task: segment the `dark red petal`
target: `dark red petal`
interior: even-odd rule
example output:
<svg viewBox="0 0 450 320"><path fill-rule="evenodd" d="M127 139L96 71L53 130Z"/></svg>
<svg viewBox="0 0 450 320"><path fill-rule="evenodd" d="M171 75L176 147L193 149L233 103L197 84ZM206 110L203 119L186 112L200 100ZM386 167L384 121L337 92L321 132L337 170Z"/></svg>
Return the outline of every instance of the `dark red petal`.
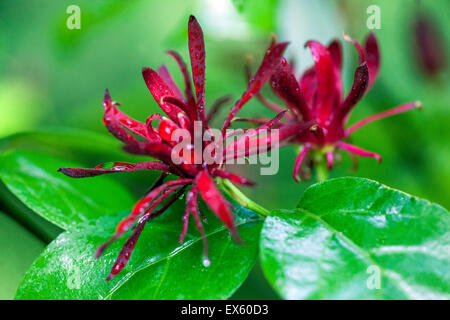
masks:
<svg viewBox="0 0 450 320"><path fill-rule="evenodd" d="M169 145L165 143L147 143L142 149L142 153L138 153L141 154L145 154L162 161L169 165L174 172L175 173L181 176L183 176L183 174L177 166L173 164L171 156L172 152L172 147Z"/></svg>
<svg viewBox="0 0 450 320"><path fill-rule="evenodd" d="M129 261L131 254L142 231L147 221L161 214L180 196L180 192L184 192L184 186L177 192L162 206L160 210L154 211L157 206L171 194L175 192L180 186L172 186L167 189L144 214L121 250L108 276L105 280L109 281L123 269ZM96 253L96 257L99 257L109 244L117 238L125 229L120 232L118 230L111 240L98 248ZM128 219L127 217L120 225L119 223L118 229ZM162 186L158 187L161 189Z"/></svg>
<svg viewBox="0 0 450 320"><path fill-rule="evenodd" d="M160 215L166 211L168 207L169 207L183 194L186 187L187 186L181 186L183 187L179 188L177 192L172 194L172 195L159 209L151 212L146 213L142 218L142 220L144 220L156 217ZM120 234L115 234L111 239L104 243L96 249L95 256L96 258L100 257L110 244L112 243L119 238Z"/></svg>
<svg viewBox="0 0 450 320"><path fill-rule="evenodd" d="M171 120L178 123L178 115L182 110L176 106L163 101L161 98L165 96L174 96L174 93L155 71L149 68L143 68L142 73L147 86L155 100Z"/></svg>
<svg viewBox="0 0 450 320"><path fill-rule="evenodd" d="M202 120L206 120L205 105L205 49L203 33L201 28L198 22L195 17L191 15L188 24L188 39L190 59L191 63L192 75L196 93L198 107L198 111Z"/></svg>
<svg viewBox="0 0 450 320"><path fill-rule="evenodd" d="M164 102L166 102L175 105L181 109L182 110L186 112L188 111L188 108L186 104L181 100L176 97L170 96L164 96L160 99Z"/></svg>
<svg viewBox="0 0 450 320"><path fill-rule="evenodd" d="M126 130L123 123L119 121L117 115L122 115L115 107L108 90L106 90L103 101L103 106L105 111L103 119L105 125L109 132L117 138L126 144L136 149L140 148L141 144L131 133ZM142 135L142 130L147 130L142 128L143 124L125 116L122 119L124 123L127 123L127 117L130 121L129 124L130 130L134 130L136 134Z"/></svg>
<svg viewBox="0 0 450 320"><path fill-rule="evenodd" d="M328 46L328 50L330 54L333 61L333 63L338 70L340 71L342 68L342 47L339 41L340 40L333 40Z"/></svg>
<svg viewBox="0 0 450 320"><path fill-rule="evenodd" d="M118 172L132 171L149 170L155 170L167 172L171 172L170 167L165 164L161 162L155 161L151 161L147 162L142 162L134 164L130 163L119 162L115 162L111 168L104 168L104 165L100 165L95 168L90 169L78 168L59 168L58 171L70 177L74 178L78 178L91 177L104 174Z"/></svg>
<svg viewBox="0 0 450 320"><path fill-rule="evenodd" d="M188 229L189 221L190 208L187 204L184 212L182 220L183 224L182 231L179 237L179 243L182 244L187 233ZM189 190L187 198L189 198L189 194L190 192Z"/></svg>
<svg viewBox="0 0 450 320"><path fill-rule="evenodd" d="M224 123L222 130L222 134L224 135L227 128L229 128L231 121L239 110L242 108L245 103L249 101L251 97L257 93L269 79L281 61L282 55L285 49L288 44L287 42L277 44L273 45L268 49L262 62L259 68L254 77L250 80L249 85L247 89L244 93L239 101L235 105L232 109L230 113Z"/></svg>
<svg viewBox="0 0 450 320"><path fill-rule="evenodd" d="M316 73L314 67L311 67L304 72L299 81L301 90L308 105L312 110L314 115L315 112L315 108L317 95L317 87L318 89L317 78Z"/></svg>
<svg viewBox="0 0 450 320"><path fill-rule="evenodd" d="M191 129L191 122L188 116L187 115L189 111L189 109L187 105L181 100L175 97L167 96L161 97L161 101L169 103L178 107L185 112L179 112L178 115L178 123L180 127L184 129L189 130Z"/></svg>
<svg viewBox="0 0 450 320"><path fill-rule="evenodd" d="M304 98L302 93L298 82L290 66L284 58L282 58L282 62L275 72L271 78L271 84L272 88L277 95L279 97L285 102L295 115L300 115L302 119L306 121L312 119L312 115L311 111Z"/></svg>
<svg viewBox="0 0 450 320"><path fill-rule="evenodd" d="M159 68L158 69L158 73L159 75L162 79L173 92L177 98L183 101L184 97L180 90L173 79L169 71L165 65L163 65Z"/></svg>
<svg viewBox="0 0 450 320"><path fill-rule="evenodd" d="M285 110L285 108L272 101L264 96L261 92L257 92L255 95L258 100L265 106L270 109L278 113L284 110ZM245 67L247 79L249 83L251 79L251 70L250 63L252 59L250 58L249 58ZM292 114L288 113L284 115L288 120L293 119L293 118ZM237 119L235 118L232 120L234 121Z"/></svg>
<svg viewBox="0 0 450 320"><path fill-rule="evenodd" d="M129 216L123 220L118 225L115 233L119 235L128 230L131 225L135 222L138 217L142 215L148 211L153 211L167 196L180 187L180 185L185 185L191 183L193 179L187 179L179 178L181 179L169 181L153 189L143 198L134 206Z"/></svg>
<svg viewBox="0 0 450 320"><path fill-rule="evenodd" d="M187 106L188 106L190 111L188 114L191 120L192 121L199 120L196 105L195 99L193 94L191 82L189 74L186 65L179 54L177 52L173 51L168 51L167 54L168 54L174 58L178 65L182 73L185 84L185 91Z"/></svg>
<svg viewBox="0 0 450 320"><path fill-rule="evenodd" d="M209 266L210 262L208 254L208 244L207 239L199 213L198 206L198 189L195 185L190 191L187 196L186 203L187 208L194 217L196 227L202 236L204 249L203 256L203 266Z"/></svg>
<svg viewBox="0 0 450 320"><path fill-rule="evenodd" d="M374 33L370 33L367 38L364 45L366 61L368 66L369 72L369 82L368 89L372 86L376 79L378 75L380 64L380 55L378 43L376 37Z"/></svg>
<svg viewBox="0 0 450 320"><path fill-rule="evenodd" d="M145 218L141 219L139 223L135 229L122 248L108 276L105 280L110 281L115 276L125 267L129 260L132 252L141 233L147 221L149 216Z"/></svg>
<svg viewBox="0 0 450 320"><path fill-rule="evenodd" d="M230 172L217 169L216 169L211 173L215 176L222 178L227 179L236 184L242 185L246 185L251 186L255 183L251 181L246 178Z"/></svg>
<svg viewBox="0 0 450 320"><path fill-rule="evenodd" d="M305 134L309 134L314 128L318 127L315 121L307 121L309 122L290 123L281 125L278 129L278 137L277 141L272 141L273 136L270 134L253 138L246 142L244 150L235 150L235 152L229 151L226 156L225 161L230 159L234 159L251 155L257 153L265 152L269 151L273 148L282 146L283 142L287 141L291 138L296 137L301 137Z"/></svg>
<svg viewBox="0 0 450 320"><path fill-rule="evenodd" d="M333 107L333 103L335 100L336 93L335 82L335 75L331 55L327 48L318 41L311 40L305 44L311 51L315 65L315 72L317 79L317 85L318 85L316 102L315 107L317 116L321 125L325 125L330 118Z"/></svg>
<svg viewBox="0 0 450 320"><path fill-rule="evenodd" d="M297 123L293 124L288 124L284 125L279 128L279 140L280 142L295 136L299 137L304 134L308 134L313 130L315 130L315 128L321 128L321 127L317 125L316 121L310 120L311 121Z"/></svg>
<svg viewBox="0 0 450 320"><path fill-rule="evenodd" d="M154 143L155 143L161 142L161 138L159 135L159 131L154 128L153 127L152 122L157 119L161 121L163 117L159 114L153 114L149 116L146 121L147 135L148 140Z"/></svg>
<svg viewBox="0 0 450 320"><path fill-rule="evenodd" d="M146 128L144 124L138 121L133 119L120 111L116 107L117 104L112 101L108 90L106 90L103 104L105 111L105 117L108 117L115 120L112 120L119 123L124 127L134 133L146 138Z"/></svg>
<svg viewBox="0 0 450 320"><path fill-rule="evenodd" d="M364 95L368 86L369 80L369 71L366 63L364 62L355 71L353 84L351 89L347 96L339 108L335 118L336 124L344 120L352 109L359 101Z"/></svg>
<svg viewBox="0 0 450 320"><path fill-rule="evenodd" d="M341 76L342 62L342 48L340 42L337 40L335 40L328 45L328 49L332 58L333 62L335 77L335 82L336 98L335 105L339 105L341 102L342 97L343 93L343 88Z"/></svg>
<svg viewBox="0 0 450 320"><path fill-rule="evenodd" d="M208 206L216 215L228 229L236 242L241 242L241 241L236 228L233 214L226 200L219 191L216 186L215 183L209 175L207 171L203 170L197 175L196 180L196 185L203 199Z"/></svg>
<svg viewBox="0 0 450 320"><path fill-rule="evenodd" d="M232 143L225 148L224 152L225 158L229 154L237 151L241 151L244 149L250 148L249 143L250 139L258 135L263 131L268 129L276 125L281 119L288 110L284 110L272 119L268 121L259 127L254 129L246 129L246 133L237 139Z"/></svg>

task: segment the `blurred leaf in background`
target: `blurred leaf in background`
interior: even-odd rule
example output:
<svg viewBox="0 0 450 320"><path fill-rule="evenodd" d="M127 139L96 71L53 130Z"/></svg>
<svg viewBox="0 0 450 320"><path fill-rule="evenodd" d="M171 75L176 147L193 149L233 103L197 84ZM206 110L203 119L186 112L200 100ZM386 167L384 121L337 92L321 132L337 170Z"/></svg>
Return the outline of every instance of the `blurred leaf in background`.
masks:
<svg viewBox="0 0 450 320"><path fill-rule="evenodd" d="M13 299L18 284L35 259L45 248L45 244L11 218L4 213L0 211L0 260L2 261L0 264L0 300L9 299Z"/></svg>

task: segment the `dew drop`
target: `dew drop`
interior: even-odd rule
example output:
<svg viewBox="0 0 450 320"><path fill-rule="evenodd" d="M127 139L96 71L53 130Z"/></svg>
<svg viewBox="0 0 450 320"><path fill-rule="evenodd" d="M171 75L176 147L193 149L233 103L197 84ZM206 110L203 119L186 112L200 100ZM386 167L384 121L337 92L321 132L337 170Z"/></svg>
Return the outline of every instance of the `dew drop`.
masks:
<svg viewBox="0 0 450 320"><path fill-rule="evenodd" d="M204 267L209 267L211 264L211 262L209 258L205 256L202 261Z"/></svg>

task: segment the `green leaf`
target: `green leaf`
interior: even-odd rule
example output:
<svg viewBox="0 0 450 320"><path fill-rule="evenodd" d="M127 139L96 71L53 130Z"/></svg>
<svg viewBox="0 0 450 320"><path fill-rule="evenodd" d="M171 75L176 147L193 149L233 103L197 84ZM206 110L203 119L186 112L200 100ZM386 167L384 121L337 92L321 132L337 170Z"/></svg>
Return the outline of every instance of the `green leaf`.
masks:
<svg viewBox="0 0 450 320"><path fill-rule="evenodd" d="M31 150L12 149L3 153L0 157L0 178L8 190L29 208L45 219L66 230L74 223L92 220L110 212L116 212L131 207L135 200L128 190L109 176L101 176L93 178L75 179L67 177L56 171L61 167L83 167L83 165L60 158L41 151Z"/></svg>
<svg viewBox="0 0 450 320"><path fill-rule="evenodd" d="M261 261L265 275L277 292L286 299L450 299L450 217L448 212L440 206L393 189L374 181L358 178L338 178L314 185L307 189L295 210L276 210L265 221L261 235Z"/></svg>
<svg viewBox="0 0 450 320"><path fill-rule="evenodd" d="M161 216L148 223L141 235L126 267L114 278L109 282L103 280L108 274L125 240L121 239L116 241L99 260L94 258L94 250L113 234L115 225L128 213L124 212L115 216L105 216L88 224L78 225L76 229L64 233L54 240L37 260L25 276L16 295L16 299L224 299L229 297L244 281L254 264L258 249L258 240L262 222L256 214L235 204L235 213L240 234L244 241L245 245L238 245L230 238L229 233L209 210L202 208L208 220L205 226L209 247L209 252L211 263L210 267L204 267L202 263L203 242L192 222L185 241L181 246L178 239L182 226L182 217L184 210L184 201L179 200Z"/></svg>
<svg viewBox="0 0 450 320"><path fill-rule="evenodd" d="M2 261L0 265L0 300L9 299L13 299L18 285L20 281L33 262L42 252L45 248L45 244L38 239L22 226L8 216L4 213L0 211L0 261Z"/></svg>
<svg viewBox="0 0 450 320"><path fill-rule="evenodd" d="M51 129L15 134L0 140L0 153L15 149L37 150L68 159L76 161L82 161L95 159L95 164L118 159L121 161L134 161L140 157L129 155L121 150L121 142L110 136L91 131L68 128L49 128Z"/></svg>

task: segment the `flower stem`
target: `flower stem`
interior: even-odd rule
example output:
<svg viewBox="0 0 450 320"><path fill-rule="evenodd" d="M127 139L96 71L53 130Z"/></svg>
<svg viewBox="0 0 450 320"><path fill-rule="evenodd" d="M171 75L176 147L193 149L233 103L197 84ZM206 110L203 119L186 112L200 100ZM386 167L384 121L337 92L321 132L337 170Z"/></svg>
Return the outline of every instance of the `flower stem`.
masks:
<svg viewBox="0 0 450 320"><path fill-rule="evenodd" d="M222 185L231 196L240 204L245 208L249 209L256 212L265 217L269 215L270 212L266 209L260 205L250 199L245 195L233 184L228 180L224 179L221 181Z"/></svg>
<svg viewBox="0 0 450 320"><path fill-rule="evenodd" d="M317 163L316 168L317 181L320 182L322 182L328 179L328 169L326 161L325 161L322 159L321 161Z"/></svg>

